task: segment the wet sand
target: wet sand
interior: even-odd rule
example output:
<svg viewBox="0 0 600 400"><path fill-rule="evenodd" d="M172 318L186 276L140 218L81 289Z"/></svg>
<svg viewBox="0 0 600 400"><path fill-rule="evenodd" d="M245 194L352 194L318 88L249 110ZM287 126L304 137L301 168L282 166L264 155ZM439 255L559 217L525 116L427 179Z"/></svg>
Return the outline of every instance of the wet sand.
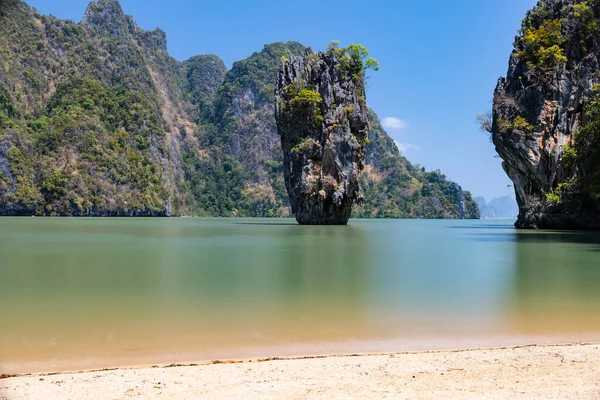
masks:
<svg viewBox="0 0 600 400"><path fill-rule="evenodd" d="M0 379L0 400L38 399L195 399L199 398L290 399L318 398L329 399L364 398L454 398L467 399L498 398L571 398L600 399L600 344L577 344L573 345L536 345L505 348L366 355L227 361L214 361L189 365L153 366L70 373L24 375Z"/></svg>

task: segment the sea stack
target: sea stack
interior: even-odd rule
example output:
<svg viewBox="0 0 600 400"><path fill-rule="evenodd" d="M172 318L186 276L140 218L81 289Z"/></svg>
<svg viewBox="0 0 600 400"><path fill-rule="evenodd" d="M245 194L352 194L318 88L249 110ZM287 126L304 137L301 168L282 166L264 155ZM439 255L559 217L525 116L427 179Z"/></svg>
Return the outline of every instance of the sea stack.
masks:
<svg viewBox="0 0 600 400"><path fill-rule="evenodd" d="M503 167L513 182L519 207L518 228L556 229L600 229L600 40L600 1L541 0L523 19L521 30L515 41L507 76L500 79L494 93L493 122L490 129L497 152L503 160Z"/></svg>
<svg viewBox="0 0 600 400"><path fill-rule="evenodd" d="M351 46L342 50L334 45L326 52L313 53L312 49L307 49L304 55L282 59L277 80L276 97L276 119L284 156L284 167L285 183L292 209L299 223L305 225L346 225L350 217L353 204L361 200L359 184L359 176L364 166L365 149L368 143L369 120L364 87L364 70L367 65L360 56L366 54Z"/></svg>

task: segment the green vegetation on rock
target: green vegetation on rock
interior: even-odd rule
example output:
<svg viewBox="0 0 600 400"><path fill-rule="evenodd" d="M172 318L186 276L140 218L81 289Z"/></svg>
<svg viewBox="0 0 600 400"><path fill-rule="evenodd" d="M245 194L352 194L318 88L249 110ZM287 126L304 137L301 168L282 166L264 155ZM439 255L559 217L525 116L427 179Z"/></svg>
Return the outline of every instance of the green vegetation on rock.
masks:
<svg viewBox="0 0 600 400"><path fill-rule="evenodd" d="M268 44L263 50L235 63L230 71L216 55L198 56L180 63L167 54L165 33L159 29L148 32L139 28L131 16L124 14L117 0L101 0L91 3L80 23L39 14L20 0L3 0L0 6L0 166L0 215L99 215L139 216L148 215L264 216L289 216L289 203L283 180L283 158L273 116L275 80L281 59L302 53L306 48L297 42ZM399 182L392 180L372 191L371 202L377 202L374 190L385 193L387 206L374 205L359 216L402 216L459 217L457 202L441 202L436 212L427 213L402 206L406 194L395 186ZM417 168L406 172L405 164L382 160L390 152L397 152L392 141L382 130L366 139L367 157L377 174L418 174ZM347 56L360 58L364 69L378 67L361 48L348 46ZM298 105L318 100L312 92L299 93Z"/></svg>
<svg viewBox="0 0 600 400"><path fill-rule="evenodd" d="M527 27L519 40L523 50L516 52L517 57L522 59L532 66L544 68L550 68L559 62L566 62L567 58L564 54L565 37L561 34L562 24L560 20L556 19L545 22L540 28Z"/></svg>

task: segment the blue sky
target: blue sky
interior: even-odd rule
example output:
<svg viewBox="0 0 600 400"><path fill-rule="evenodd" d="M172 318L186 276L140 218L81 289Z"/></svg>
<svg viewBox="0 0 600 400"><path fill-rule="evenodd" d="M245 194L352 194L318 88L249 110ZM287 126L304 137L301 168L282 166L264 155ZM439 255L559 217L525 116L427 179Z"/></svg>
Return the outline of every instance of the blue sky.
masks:
<svg viewBox="0 0 600 400"><path fill-rule="evenodd" d="M513 40L524 14L537 0L430 0L360 1L350 0L341 2L309 0L283 2L271 0L215 0L211 1L185 0L120 0L125 12L132 15L143 29L161 28L166 31L170 54L180 61L198 54L218 54L228 67L272 42L294 40L316 49L324 49L331 40L340 40L342 45L363 43L380 62L382 70L372 73L368 83L367 101L385 123L388 133L397 141L402 152L411 162L421 164L429 170L438 169L477 196L484 196L488 199L514 193L488 138L478 130L474 117L489 108L497 79L506 73ZM42 13L79 21L88 5L88 0L26 0Z"/></svg>

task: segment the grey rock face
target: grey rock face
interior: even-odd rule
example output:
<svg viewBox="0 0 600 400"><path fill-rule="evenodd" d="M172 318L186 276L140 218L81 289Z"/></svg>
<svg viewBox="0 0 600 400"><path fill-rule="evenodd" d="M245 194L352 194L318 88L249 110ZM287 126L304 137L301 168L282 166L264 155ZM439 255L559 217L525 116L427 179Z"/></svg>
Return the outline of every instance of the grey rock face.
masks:
<svg viewBox="0 0 600 400"><path fill-rule="evenodd" d="M303 57L294 57L282 61L279 72L276 93L276 119L284 156L285 182L293 212L299 224L347 224L354 203L360 200L359 175L363 165L369 127L368 110L364 96L364 81L362 75L352 77L351 71L357 67L354 63L344 64L340 61L340 54L331 51L315 54L309 48Z"/></svg>
<svg viewBox="0 0 600 400"><path fill-rule="evenodd" d="M0 141L0 177L4 177L10 181L9 191L14 193L15 189L16 180L12 174L10 167L8 156L8 149L12 146L12 142L8 141Z"/></svg>
<svg viewBox="0 0 600 400"><path fill-rule="evenodd" d="M118 0L100 0L95 2L90 2L82 20L82 24L100 33L104 33L117 39L129 40L134 37L139 28L131 16L125 15Z"/></svg>
<svg viewBox="0 0 600 400"><path fill-rule="evenodd" d="M582 125L586 101L592 96L592 87L600 82L600 45L595 41L586 43L580 34L582 27L573 6L581 1L571 0L541 0L535 8L528 13L525 20L531 28L538 29L549 21L559 21L561 33L565 41L561 48L569 61L556 63L552 66L541 67L521 57L517 53L524 50L524 44L518 39L510 59L507 77L499 80L494 94L492 139L498 153L503 160L503 168L513 182L519 209L519 216L515 226L519 228L571 228L600 229L600 221L597 208L591 204L579 193L572 193L558 202L550 200L548 196L562 183L576 177L580 172L577 167L566 167L564 160L565 147L572 144L574 135ZM518 119L528 124L514 123Z"/></svg>
<svg viewBox="0 0 600 400"><path fill-rule="evenodd" d="M465 219L466 217L465 203L466 201L462 187L456 183L454 183L451 187L453 193L456 200L456 203L458 206L459 219Z"/></svg>
<svg viewBox="0 0 600 400"><path fill-rule="evenodd" d="M167 53L167 43L166 34L161 28L157 28L152 31L144 31L136 29L138 36L145 46L151 49L157 49Z"/></svg>

